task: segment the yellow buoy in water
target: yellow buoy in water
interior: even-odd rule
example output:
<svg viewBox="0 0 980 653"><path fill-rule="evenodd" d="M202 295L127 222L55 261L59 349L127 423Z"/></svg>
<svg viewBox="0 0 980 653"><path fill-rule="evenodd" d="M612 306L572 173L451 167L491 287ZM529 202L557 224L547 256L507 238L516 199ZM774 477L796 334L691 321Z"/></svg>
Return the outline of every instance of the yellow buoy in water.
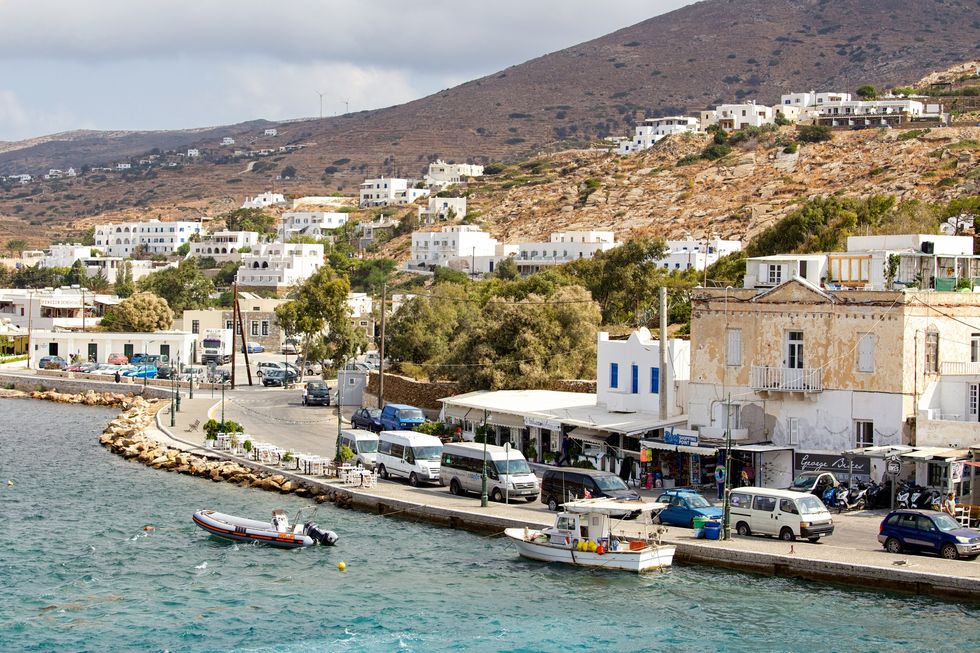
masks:
<svg viewBox="0 0 980 653"><path fill-rule="evenodd" d="M337 565L337 567L340 571L344 572L346 568L346 564L344 561L340 561Z"/></svg>
<svg viewBox="0 0 980 653"><path fill-rule="evenodd" d="M14 483L12 480L8 480L7 482L7 486L10 487L11 487L15 484Z"/></svg>

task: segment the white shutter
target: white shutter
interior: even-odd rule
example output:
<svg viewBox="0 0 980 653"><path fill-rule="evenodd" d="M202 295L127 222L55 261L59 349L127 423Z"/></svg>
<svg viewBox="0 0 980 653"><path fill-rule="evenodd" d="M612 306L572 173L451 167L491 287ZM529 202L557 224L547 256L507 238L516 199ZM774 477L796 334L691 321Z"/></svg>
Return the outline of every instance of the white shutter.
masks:
<svg viewBox="0 0 980 653"><path fill-rule="evenodd" d="M741 329L728 329L727 334L726 365L731 366L739 366L742 364Z"/></svg>
<svg viewBox="0 0 980 653"><path fill-rule="evenodd" d="M859 335L858 350L858 372L875 372L875 348L876 340L874 335L869 333Z"/></svg>
<svg viewBox="0 0 980 653"><path fill-rule="evenodd" d="M799 445L799 419L791 416L788 420L788 437L790 445Z"/></svg>

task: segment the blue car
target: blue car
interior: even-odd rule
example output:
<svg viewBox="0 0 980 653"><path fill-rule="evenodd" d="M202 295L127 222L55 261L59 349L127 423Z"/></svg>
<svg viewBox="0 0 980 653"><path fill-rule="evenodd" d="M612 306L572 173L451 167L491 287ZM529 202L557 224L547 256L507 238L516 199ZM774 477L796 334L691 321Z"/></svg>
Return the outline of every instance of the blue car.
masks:
<svg viewBox="0 0 980 653"><path fill-rule="evenodd" d="M668 504L668 508L664 509L659 515L660 521L665 524L670 524L687 527L694 527L694 517L705 517L711 519L721 519L723 515L723 509L714 506L695 490L687 489L671 489L663 492L655 501Z"/></svg>
<svg viewBox="0 0 980 653"><path fill-rule="evenodd" d="M401 404L386 404L382 411L379 419L382 430L413 430L418 426L425 423L426 419L422 411L417 407Z"/></svg>
<svg viewBox="0 0 980 653"><path fill-rule="evenodd" d="M134 378L141 378L152 379L156 378L158 371L157 367L153 365L140 365L137 369L124 372L123 376Z"/></svg>
<svg viewBox="0 0 980 653"><path fill-rule="evenodd" d="M243 347L243 351L249 353L262 353L265 351L263 346L256 342L247 342Z"/></svg>
<svg viewBox="0 0 980 653"><path fill-rule="evenodd" d="M928 552L938 554L947 559L967 558L972 559L980 555L980 531L962 526L947 513L925 510L902 509L891 511L880 524L878 540L889 553L918 552Z"/></svg>

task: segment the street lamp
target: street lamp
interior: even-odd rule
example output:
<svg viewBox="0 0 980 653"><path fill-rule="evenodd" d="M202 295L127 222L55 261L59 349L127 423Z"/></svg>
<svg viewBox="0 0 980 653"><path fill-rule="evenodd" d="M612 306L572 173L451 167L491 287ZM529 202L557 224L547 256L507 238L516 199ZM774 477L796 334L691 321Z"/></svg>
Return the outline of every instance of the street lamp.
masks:
<svg viewBox="0 0 980 653"><path fill-rule="evenodd" d="M487 411L484 409L484 416L482 424L483 450L482 482L481 499L481 507L488 507L487 481L487 429L486 425L487 417Z"/></svg>
<svg viewBox="0 0 980 653"><path fill-rule="evenodd" d="M726 436L725 459L724 493L723 514L723 540L731 540L731 515L730 511L731 505L730 497L731 491L731 412L731 396L729 392L726 404Z"/></svg>
<svg viewBox="0 0 980 653"><path fill-rule="evenodd" d="M509 441L504 444L505 455L506 461L506 469L507 479L505 483L505 504L509 504L509 487L511 483L511 471L509 465L509 455L511 447L511 443Z"/></svg>
<svg viewBox="0 0 980 653"><path fill-rule="evenodd" d="M225 389L226 381L222 376L221 385L221 431L224 432L225 430Z"/></svg>

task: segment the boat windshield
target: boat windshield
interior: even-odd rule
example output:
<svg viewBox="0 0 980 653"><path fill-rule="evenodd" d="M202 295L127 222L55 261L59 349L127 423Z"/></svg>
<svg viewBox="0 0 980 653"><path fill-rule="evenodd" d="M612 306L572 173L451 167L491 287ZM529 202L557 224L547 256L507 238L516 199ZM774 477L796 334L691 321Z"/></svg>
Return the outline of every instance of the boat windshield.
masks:
<svg viewBox="0 0 980 653"><path fill-rule="evenodd" d="M497 469L500 474L530 474L531 471L525 459L521 458L522 459L500 460L495 460L494 463Z"/></svg>
<svg viewBox="0 0 980 653"><path fill-rule="evenodd" d="M378 440L357 440L357 446L360 453L373 453L377 452L378 446Z"/></svg>
<svg viewBox="0 0 980 653"><path fill-rule="evenodd" d="M802 515L811 515L820 513L825 510L824 504L814 496L810 495L811 496L803 496L797 500Z"/></svg>
<svg viewBox="0 0 980 653"><path fill-rule="evenodd" d="M692 494L687 496L687 500L691 508L708 508L712 507L712 504L706 500L702 495Z"/></svg>
<svg viewBox="0 0 980 653"><path fill-rule="evenodd" d="M947 514L940 513L940 514L930 516L938 529L945 532L961 528L962 527L957 521Z"/></svg>
<svg viewBox="0 0 980 653"><path fill-rule="evenodd" d="M416 460L432 460L439 461L441 457L442 447L440 446L430 446L426 447L413 447L412 450L414 453Z"/></svg>
<svg viewBox="0 0 980 653"><path fill-rule="evenodd" d="M613 476L598 476L593 479L600 490L626 490L628 489L623 480L617 476L611 475Z"/></svg>

